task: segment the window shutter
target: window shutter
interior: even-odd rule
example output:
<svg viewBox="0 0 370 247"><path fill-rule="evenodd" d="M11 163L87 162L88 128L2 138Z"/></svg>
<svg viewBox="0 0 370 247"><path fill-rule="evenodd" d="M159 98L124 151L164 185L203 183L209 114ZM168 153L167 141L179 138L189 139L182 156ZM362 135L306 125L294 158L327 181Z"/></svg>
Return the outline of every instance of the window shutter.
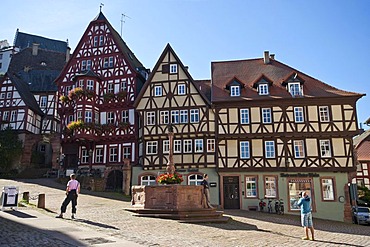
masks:
<svg viewBox="0 0 370 247"><path fill-rule="evenodd" d="M165 64L163 65L162 66L162 73L169 73L169 64Z"/></svg>

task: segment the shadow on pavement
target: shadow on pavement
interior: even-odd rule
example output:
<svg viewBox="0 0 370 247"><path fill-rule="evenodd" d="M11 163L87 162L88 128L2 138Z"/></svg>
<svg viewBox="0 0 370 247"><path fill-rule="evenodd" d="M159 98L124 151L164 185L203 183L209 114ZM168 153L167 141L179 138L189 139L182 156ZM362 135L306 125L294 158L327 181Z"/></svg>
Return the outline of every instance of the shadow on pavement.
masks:
<svg viewBox="0 0 370 247"><path fill-rule="evenodd" d="M31 215L18 211L14 210L12 211L3 211L6 213L10 214L19 218L38 218L35 216Z"/></svg>
<svg viewBox="0 0 370 247"><path fill-rule="evenodd" d="M74 219L70 221L75 221L91 225L107 229L121 230L120 229L110 225L100 223L84 219Z"/></svg>

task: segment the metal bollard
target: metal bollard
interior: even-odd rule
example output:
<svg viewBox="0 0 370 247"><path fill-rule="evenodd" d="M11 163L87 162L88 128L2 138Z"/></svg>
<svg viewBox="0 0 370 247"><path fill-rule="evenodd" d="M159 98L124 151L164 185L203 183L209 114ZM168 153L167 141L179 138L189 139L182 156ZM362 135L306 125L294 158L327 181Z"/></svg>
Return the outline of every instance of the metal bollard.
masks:
<svg viewBox="0 0 370 247"><path fill-rule="evenodd" d="M28 205L29 203L29 192L23 192L23 199Z"/></svg>
<svg viewBox="0 0 370 247"><path fill-rule="evenodd" d="M44 210L45 206L45 194L39 194L38 199L38 203L37 207L39 208L43 208Z"/></svg>

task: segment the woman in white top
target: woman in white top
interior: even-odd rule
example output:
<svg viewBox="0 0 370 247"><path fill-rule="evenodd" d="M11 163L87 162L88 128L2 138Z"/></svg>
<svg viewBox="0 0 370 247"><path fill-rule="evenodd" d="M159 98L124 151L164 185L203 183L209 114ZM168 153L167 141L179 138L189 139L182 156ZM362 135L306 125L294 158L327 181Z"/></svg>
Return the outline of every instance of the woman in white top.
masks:
<svg viewBox="0 0 370 247"><path fill-rule="evenodd" d="M75 174L71 174L70 177L70 179L67 184L66 191L66 197L61 206L61 213L56 217L59 218L63 218L63 215L66 211L66 209L69 203L72 202L72 214L71 218L73 219L75 218L77 201L78 194L80 193L80 183L76 180L76 176Z"/></svg>

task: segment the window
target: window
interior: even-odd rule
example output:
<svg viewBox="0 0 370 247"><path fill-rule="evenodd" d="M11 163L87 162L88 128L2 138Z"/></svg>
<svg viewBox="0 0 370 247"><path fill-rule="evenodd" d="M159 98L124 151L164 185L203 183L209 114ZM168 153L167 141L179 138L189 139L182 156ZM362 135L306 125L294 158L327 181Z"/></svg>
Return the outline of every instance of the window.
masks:
<svg viewBox="0 0 370 247"><path fill-rule="evenodd" d="M240 158L243 159L248 159L250 158L249 141L241 141L240 144Z"/></svg>
<svg viewBox="0 0 370 247"><path fill-rule="evenodd" d="M334 195L334 182L333 178L321 178L321 182L322 200L325 201L334 201L335 196Z"/></svg>
<svg viewBox="0 0 370 247"><path fill-rule="evenodd" d="M170 64L170 72L171 74L176 73L177 73L177 64Z"/></svg>
<svg viewBox="0 0 370 247"><path fill-rule="evenodd" d="M98 45L98 41L99 37L98 36L94 36L93 45L95 47L99 46Z"/></svg>
<svg viewBox="0 0 370 247"><path fill-rule="evenodd" d="M320 140L320 151L321 157L331 157L330 141L328 140Z"/></svg>
<svg viewBox="0 0 370 247"><path fill-rule="evenodd" d="M290 210L300 210L300 208L297 204L299 200L299 192L304 191L305 191L311 196L312 194L312 183L311 179L289 179L288 182L289 196L288 200L289 200L288 206L290 207ZM315 198L311 197L311 200ZM314 205L313 201L311 205Z"/></svg>
<svg viewBox="0 0 370 247"><path fill-rule="evenodd" d="M302 92L300 83L288 83L289 93L294 97L298 96L302 96L303 94Z"/></svg>
<svg viewBox="0 0 370 247"><path fill-rule="evenodd" d="M271 113L271 109L269 108L262 108L262 117L263 123L272 123Z"/></svg>
<svg viewBox="0 0 370 247"><path fill-rule="evenodd" d="M87 60L87 64L86 69L89 70L90 70L92 65L92 61L91 60Z"/></svg>
<svg viewBox="0 0 370 247"><path fill-rule="evenodd" d="M193 123L198 123L199 121L199 109L191 109L190 112L190 122Z"/></svg>
<svg viewBox="0 0 370 247"><path fill-rule="evenodd" d="M8 99L12 98L12 92L8 92L7 95L7 97Z"/></svg>
<svg viewBox="0 0 370 247"><path fill-rule="evenodd" d="M240 109L240 123L243 124L249 124L249 109Z"/></svg>
<svg viewBox="0 0 370 247"><path fill-rule="evenodd" d="M12 111L11 112L11 117L10 121L13 122L15 122L17 119L17 112L18 111L14 110Z"/></svg>
<svg viewBox="0 0 370 247"><path fill-rule="evenodd" d="M72 115L69 115L68 118L67 122L68 120L67 124L69 124L69 123L74 121L74 116Z"/></svg>
<svg viewBox="0 0 370 247"><path fill-rule="evenodd" d="M163 151L162 149L163 153L169 153L170 145L169 140L163 140Z"/></svg>
<svg viewBox="0 0 370 247"><path fill-rule="evenodd" d="M78 85L78 87L83 88L84 82L84 80L79 80Z"/></svg>
<svg viewBox="0 0 370 247"><path fill-rule="evenodd" d="M295 158L303 158L305 156L304 151L304 144L303 140L294 140L293 142L294 148L294 152Z"/></svg>
<svg viewBox="0 0 370 247"><path fill-rule="evenodd" d="M114 64L114 58L113 57L109 57L109 62L108 66L109 68L113 68Z"/></svg>
<svg viewBox="0 0 370 247"><path fill-rule="evenodd" d="M185 84L179 84L177 88L178 94L179 95L185 95L186 93L186 89Z"/></svg>
<svg viewBox="0 0 370 247"><path fill-rule="evenodd" d="M79 110L77 112L77 120L81 120L82 122L82 112L83 111Z"/></svg>
<svg viewBox="0 0 370 247"><path fill-rule="evenodd" d="M180 123L188 123L188 110L180 110Z"/></svg>
<svg viewBox="0 0 370 247"><path fill-rule="evenodd" d="M174 153L181 153L181 140L174 140Z"/></svg>
<svg viewBox="0 0 370 247"><path fill-rule="evenodd" d="M85 111L85 122L87 123L91 123L92 121L92 111Z"/></svg>
<svg viewBox="0 0 370 247"><path fill-rule="evenodd" d="M184 140L184 153L191 153L192 151L192 140Z"/></svg>
<svg viewBox="0 0 370 247"><path fill-rule="evenodd" d="M246 190L246 197L257 197L257 177L253 176L250 176L245 178Z"/></svg>
<svg viewBox="0 0 370 247"><path fill-rule="evenodd" d="M300 123L304 122L303 109L303 107L294 107L294 113L295 121L296 123Z"/></svg>
<svg viewBox="0 0 370 247"><path fill-rule="evenodd" d="M81 70L84 71L86 70L86 60L82 60L81 66Z"/></svg>
<svg viewBox="0 0 370 247"><path fill-rule="evenodd" d="M130 159L131 157L131 148L128 146L124 147L123 148L123 153L122 158L125 159Z"/></svg>
<svg viewBox="0 0 370 247"><path fill-rule="evenodd" d="M265 152L266 158L275 158L275 150L274 141L265 141Z"/></svg>
<svg viewBox="0 0 370 247"><path fill-rule="evenodd" d="M155 123L155 112L147 112L147 125L154 125Z"/></svg>
<svg viewBox="0 0 370 247"><path fill-rule="evenodd" d="M1 93L0 98L3 99L4 99L6 94L5 93Z"/></svg>
<svg viewBox="0 0 370 247"><path fill-rule="evenodd" d="M175 124L179 123L179 111L177 110L172 110L171 113L171 123Z"/></svg>
<svg viewBox="0 0 370 247"><path fill-rule="evenodd" d="M268 84L260 84L259 83L258 88L259 95L268 95L269 93L269 89L268 91L269 87L268 89Z"/></svg>
<svg viewBox="0 0 370 247"><path fill-rule="evenodd" d="M103 149L101 148L97 148L96 151L96 157L95 155L96 159L95 162L98 163L103 163Z"/></svg>
<svg viewBox="0 0 370 247"><path fill-rule="evenodd" d="M47 106L47 96L41 96L40 99L40 107L42 108L46 108Z"/></svg>
<svg viewBox="0 0 370 247"><path fill-rule="evenodd" d="M109 58L107 57L104 58L103 68L108 68L109 62Z"/></svg>
<svg viewBox="0 0 370 247"><path fill-rule="evenodd" d="M89 90L93 91L94 89L94 81L92 80L87 80L87 84L86 89Z"/></svg>
<svg viewBox="0 0 370 247"><path fill-rule="evenodd" d="M85 164L89 162L89 157L88 150L86 149L82 149L81 159L81 163Z"/></svg>
<svg viewBox="0 0 370 247"><path fill-rule="evenodd" d="M104 37L102 34L99 38L99 46L103 46L104 42Z"/></svg>
<svg viewBox="0 0 370 247"><path fill-rule="evenodd" d="M113 124L114 122L114 112L107 112L107 123L109 124Z"/></svg>
<svg viewBox="0 0 370 247"><path fill-rule="evenodd" d="M109 152L109 162L117 162L118 160L118 148L116 147L110 147Z"/></svg>
<svg viewBox="0 0 370 247"><path fill-rule="evenodd" d="M265 197L268 198L276 198L277 196L277 177L275 176L266 176L264 177L265 181Z"/></svg>
<svg viewBox="0 0 370 247"><path fill-rule="evenodd" d="M155 185L156 183L156 177L152 175L148 175L146 176L141 176L141 183L142 187L144 185Z"/></svg>
<svg viewBox="0 0 370 247"><path fill-rule="evenodd" d="M153 154L157 154L157 141L148 141L147 144L147 149L146 153L149 155Z"/></svg>
<svg viewBox="0 0 370 247"><path fill-rule="evenodd" d="M71 86L66 86L65 89L64 95L67 96L68 96L69 93L71 89Z"/></svg>
<svg viewBox="0 0 370 247"><path fill-rule="evenodd" d="M327 106L320 106L319 108L320 122L329 122L329 107Z"/></svg>
<svg viewBox="0 0 370 247"><path fill-rule="evenodd" d="M129 121L129 111L127 110L123 110L122 113L122 122L124 123L128 123Z"/></svg>
<svg viewBox="0 0 370 247"><path fill-rule="evenodd" d="M188 178L188 185L200 185L203 180L203 176L199 174L191 174L193 175L189 175Z"/></svg>
<svg viewBox="0 0 370 247"><path fill-rule="evenodd" d="M127 83L125 79L122 81L121 82L121 91L126 91L127 89Z"/></svg>
<svg viewBox="0 0 370 247"><path fill-rule="evenodd" d="M201 139L196 139L195 142L195 152L203 152L203 140Z"/></svg>
<svg viewBox="0 0 370 247"><path fill-rule="evenodd" d="M169 124L169 111L160 111L160 124Z"/></svg>
<svg viewBox="0 0 370 247"><path fill-rule="evenodd" d="M162 96L162 86L155 86L154 89L154 96L158 96L156 97L161 96Z"/></svg>
<svg viewBox="0 0 370 247"><path fill-rule="evenodd" d="M207 152L215 152L215 139L207 139Z"/></svg>
<svg viewBox="0 0 370 247"><path fill-rule="evenodd" d="M114 84L112 83L108 83L108 88L107 92L110 93L114 93Z"/></svg>
<svg viewBox="0 0 370 247"><path fill-rule="evenodd" d="M231 86L230 88L231 96L240 96L240 86Z"/></svg>

